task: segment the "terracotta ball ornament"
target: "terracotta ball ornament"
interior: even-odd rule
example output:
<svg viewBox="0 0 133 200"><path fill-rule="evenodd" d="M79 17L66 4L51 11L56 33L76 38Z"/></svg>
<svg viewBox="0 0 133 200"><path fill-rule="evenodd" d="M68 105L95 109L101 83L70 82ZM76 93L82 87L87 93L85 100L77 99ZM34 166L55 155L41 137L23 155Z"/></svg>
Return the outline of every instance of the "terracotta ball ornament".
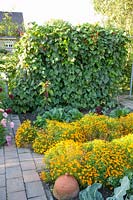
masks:
<svg viewBox="0 0 133 200"><path fill-rule="evenodd" d="M79 192L79 186L77 180L72 176L67 173L65 175L61 175L60 178L59 176L55 182L53 190L53 194L56 199L61 200L71 200L69 199L76 198L78 196Z"/></svg>

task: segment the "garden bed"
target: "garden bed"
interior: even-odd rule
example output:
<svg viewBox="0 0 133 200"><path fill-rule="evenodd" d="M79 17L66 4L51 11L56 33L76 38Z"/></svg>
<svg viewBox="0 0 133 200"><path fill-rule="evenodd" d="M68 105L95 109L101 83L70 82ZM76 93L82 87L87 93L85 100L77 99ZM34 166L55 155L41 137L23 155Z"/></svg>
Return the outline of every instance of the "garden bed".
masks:
<svg viewBox="0 0 133 200"><path fill-rule="evenodd" d="M17 131L16 136L16 143L18 147L30 144L36 153L45 154L44 162L45 162L47 170L44 169L44 173L41 177L44 182L44 187L46 183L54 182L59 176L68 172L75 177L79 184L81 189L96 182L99 183L104 183L102 189L99 189L105 199L110 196L112 196L112 192L109 188L108 185L112 186L112 188L119 186L119 180L125 175L126 171L123 170L127 168L132 168L131 160L131 155L132 147L130 144L132 141L132 134L133 129L132 125L133 115L132 113L120 118L113 118L103 115L97 115L92 113L88 115L84 115L81 119L70 123L61 121L61 122L54 120L48 120L46 126L41 129L28 121L23 122L21 126ZM33 119L35 116L27 115L21 115L22 119ZM53 184L50 184L50 188L52 188ZM122 171L122 175L118 173ZM113 179L116 175L116 180Z"/></svg>

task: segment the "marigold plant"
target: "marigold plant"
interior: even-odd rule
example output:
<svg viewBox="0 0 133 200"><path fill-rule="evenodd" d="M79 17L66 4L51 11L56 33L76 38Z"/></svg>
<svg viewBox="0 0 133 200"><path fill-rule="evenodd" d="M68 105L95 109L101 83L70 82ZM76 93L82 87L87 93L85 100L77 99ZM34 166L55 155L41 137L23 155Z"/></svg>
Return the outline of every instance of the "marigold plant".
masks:
<svg viewBox="0 0 133 200"><path fill-rule="evenodd" d="M82 167L81 178L81 185L85 185L89 184L89 185L95 182L99 182L105 185L110 185L115 186L119 183L119 179L125 174L127 170L131 169L132 166L130 162L129 163L130 159L126 154L127 148L124 149L120 147L122 146L116 143L104 141L98 140L93 140L91 146L92 144L92 149L88 148L88 144L87 143L87 148L85 148L86 144L83 144L83 148L87 149L86 150L86 153L84 157L83 168Z"/></svg>
<svg viewBox="0 0 133 200"><path fill-rule="evenodd" d="M46 182L48 180L55 181L57 177L63 174L68 173L71 175L75 176L79 183L82 188L95 182L99 182L105 185L115 186L119 183L119 179L125 175L127 171L132 170L133 163L133 145L132 147L133 135L131 134L120 139L113 140L109 142L102 140L96 140L84 143L80 143L69 140L63 141L57 144L52 148L48 150L45 154L44 161L46 165L47 171L43 172L43 176Z"/></svg>
<svg viewBox="0 0 133 200"><path fill-rule="evenodd" d="M133 113L130 113L124 117L120 117L119 122L121 126L121 129L118 130L124 135L126 135L130 133L133 133Z"/></svg>
<svg viewBox="0 0 133 200"><path fill-rule="evenodd" d="M29 120L24 121L18 128L15 136L15 139L17 147L27 147L31 146L36 137L37 133L36 133L37 131L35 127L31 125L31 121Z"/></svg>
<svg viewBox="0 0 133 200"><path fill-rule="evenodd" d="M34 152L42 154L46 151L47 151L48 147L49 149L49 144L51 146L49 141L47 142L46 143L47 139L47 135L46 132L42 129L41 129L37 131L37 137L36 137L34 142L32 146L32 147L34 151Z"/></svg>
<svg viewBox="0 0 133 200"><path fill-rule="evenodd" d="M81 126L83 131L86 136L88 141L89 141L93 140L97 138L98 139L107 139L108 137L108 128L106 123L105 122L108 118L108 117L103 115L89 114L91 115L86 115L81 119L79 123L80 123L80 127Z"/></svg>
<svg viewBox="0 0 133 200"><path fill-rule="evenodd" d="M78 121L76 122L66 123L68 122L60 122L53 120L47 120L47 127L45 130L40 132L40 130L38 133L34 143L33 146L34 151L38 153L43 153L54 146L61 141L68 140L68 139L72 140L71 139L78 142L82 142L87 141L85 136L84 133L79 125Z"/></svg>
<svg viewBox="0 0 133 200"><path fill-rule="evenodd" d="M47 125L45 129L45 130L40 133L40 131L38 131L37 137L33 146L34 151L38 153L43 153L53 146L61 141L68 140L73 140L79 142L83 142L92 141L95 139L100 139L108 141L110 141L114 139L119 138L132 132L132 123L128 121L129 118L132 122L132 118L131 115L123 118L118 119L109 117L108 116L92 114L88 114L90 115L86 115L81 119L77 121L69 123L65 122L61 122L54 120L47 120Z"/></svg>
<svg viewBox="0 0 133 200"><path fill-rule="evenodd" d="M44 159L45 164L46 162L46 168L50 171L47 173L45 173L46 180L45 181L49 180L51 178L52 181L56 180L56 178L63 174L68 173L71 175L74 175L77 179L78 181L81 168L81 162L83 155L84 151L83 153L82 143L76 142L75 142L72 140L65 140L67 141L62 141L54 146L54 147L48 150L45 154Z"/></svg>

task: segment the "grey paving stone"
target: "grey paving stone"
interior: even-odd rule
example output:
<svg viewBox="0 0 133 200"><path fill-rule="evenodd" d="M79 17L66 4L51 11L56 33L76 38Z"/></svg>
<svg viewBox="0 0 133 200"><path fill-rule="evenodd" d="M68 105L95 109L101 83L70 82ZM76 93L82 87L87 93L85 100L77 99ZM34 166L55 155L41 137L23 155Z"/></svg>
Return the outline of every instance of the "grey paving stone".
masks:
<svg viewBox="0 0 133 200"><path fill-rule="evenodd" d="M19 120L20 122L19 117L20 116L13 114L11 114L11 119L17 121L15 120Z"/></svg>
<svg viewBox="0 0 133 200"><path fill-rule="evenodd" d="M5 175L0 175L0 187L5 187Z"/></svg>
<svg viewBox="0 0 133 200"><path fill-rule="evenodd" d="M36 169L36 167L34 161L24 161L20 163L21 165L21 167L23 171L26 170L31 170Z"/></svg>
<svg viewBox="0 0 133 200"><path fill-rule="evenodd" d="M133 110L133 96L131 97L128 95L121 95L123 96L119 96L118 99L119 103L123 106L130 109L131 110Z"/></svg>
<svg viewBox="0 0 133 200"><path fill-rule="evenodd" d="M14 145L10 145L12 146L4 146L4 150L5 152L9 152L16 151L16 146Z"/></svg>
<svg viewBox="0 0 133 200"><path fill-rule="evenodd" d="M43 161L43 158L39 157L41 158L37 157L39 158L34 158L34 160L37 170L42 170L40 169L45 168L45 165Z"/></svg>
<svg viewBox="0 0 133 200"><path fill-rule="evenodd" d="M46 198L48 197L44 196L38 196L40 197L28 198L28 200L49 200L51 200ZM53 200L53 199L52 198L52 200Z"/></svg>
<svg viewBox="0 0 133 200"><path fill-rule="evenodd" d="M20 162L19 164L19 159L17 158L13 158L15 159L7 159L5 162L6 169L8 167L14 167L19 166Z"/></svg>
<svg viewBox="0 0 133 200"><path fill-rule="evenodd" d="M7 188L3 187L1 188L0 189L0 200L7 200L6 195L6 189Z"/></svg>
<svg viewBox="0 0 133 200"><path fill-rule="evenodd" d="M37 182L26 183L26 187L27 197L29 198L33 197L42 196L46 197L46 195L43 188L41 181L35 181Z"/></svg>
<svg viewBox="0 0 133 200"><path fill-rule="evenodd" d="M30 153L31 152L30 149L26 148L19 148L18 151L19 154L24 153Z"/></svg>
<svg viewBox="0 0 133 200"><path fill-rule="evenodd" d="M3 152L3 147L1 147L0 150L0 156L3 156L4 150Z"/></svg>
<svg viewBox="0 0 133 200"><path fill-rule="evenodd" d="M24 186L23 178L21 177L17 177L19 178L7 179L7 193L19 191L23 191L25 189Z"/></svg>
<svg viewBox="0 0 133 200"><path fill-rule="evenodd" d="M19 120L15 120L14 127L14 128L18 128L21 124Z"/></svg>
<svg viewBox="0 0 133 200"><path fill-rule="evenodd" d="M23 154L19 154L20 161L32 161L33 159L31 153L21 153Z"/></svg>
<svg viewBox="0 0 133 200"><path fill-rule="evenodd" d="M37 157L39 158L34 158L35 163L41 163L42 165L43 161L43 157Z"/></svg>
<svg viewBox="0 0 133 200"><path fill-rule="evenodd" d="M17 192L13 193L15 192L9 193L8 194L8 200L27 200L25 191L18 191L20 192Z"/></svg>
<svg viewBox="0 0 133 200"><path fill-rule="evenodd" d="M18 158L18 155L16 151L9 151L11 152L7 152L5 153L5 157L6 161L8 159Z"/></svg>
<svg viewBox="0 0 133 200"><path fill-rule="evenodd" d="M38 174L35 170L30 170L26 171L23 171L24 182L27 183L28 182L39 181L40 179L39 175Z"/></svg>
<svg viewBox="0 0 133 200"><path fill-rule="evenodd" d="M0 164L4 164L4 157L0 157Z"/></svg>
<svg viewBox="0 0 133 200"><path fill-rule="evenodd" d="M21 177L22 175L21 169L20 166L15 166L17 167L6 168L6 178L8 179L12 178Z"/></svg>
<svg viewBox="0 0 133 200"><path fill-rule="evenodd" d="M33 152L32 154L33 158L44 158L44 155L35 153Z"/></svg>
<svg viewBox="0 0 133 200"><path fill-rule="evenodd" d="M0 164L0 175L3 174L5 174L5 165L4 164Z"/></svg>
<svg viewBox="0 0 133 200"><path fill-rule="evenodd" d="M14 122L15 120L14 128L16 126L20 126L21 123L19 119L15 119Z"/></svg>
<svg viewBox="0 0 133 200"><path fill-rule="evenodd" d="M13 136L14 136L13 133L13 128L8 127L8 130L12 137L12 141L14 139Z"/></svg>
<svg viewBox="0 0 133 200"><path fill-rule="evenodd" d="M14 127L13 131L14 129L14 136L16 134L18 127Z"/></svg>

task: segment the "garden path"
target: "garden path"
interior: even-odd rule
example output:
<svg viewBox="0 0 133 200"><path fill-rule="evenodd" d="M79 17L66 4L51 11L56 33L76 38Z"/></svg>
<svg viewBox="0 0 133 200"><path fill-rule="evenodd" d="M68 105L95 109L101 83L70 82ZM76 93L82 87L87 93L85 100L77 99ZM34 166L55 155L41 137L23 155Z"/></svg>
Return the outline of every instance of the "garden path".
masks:
<svg viewBox="0 0 133 200"><path fill-rule="evenodd" d="M0 200L52 200L53 198L47 188L45 188L41 181L38 173L41 169L43 156L32 152L30 149L22 148L17 148L14 141L14 136L17 129L20 124L19 118L15 115L11 115L12 120L15 125L13 130L12 128L12 136L13 140L11 145L0 148Z"/></svg>
<svg viewBox="0 0 133 200"><path fill-rule="evenodd" d="M130 95L121 95L123 96L119 96L118 99L119 103L123 106L127 108L128 108L133 111L133 96L131 97L128 96Z"/></svg>

